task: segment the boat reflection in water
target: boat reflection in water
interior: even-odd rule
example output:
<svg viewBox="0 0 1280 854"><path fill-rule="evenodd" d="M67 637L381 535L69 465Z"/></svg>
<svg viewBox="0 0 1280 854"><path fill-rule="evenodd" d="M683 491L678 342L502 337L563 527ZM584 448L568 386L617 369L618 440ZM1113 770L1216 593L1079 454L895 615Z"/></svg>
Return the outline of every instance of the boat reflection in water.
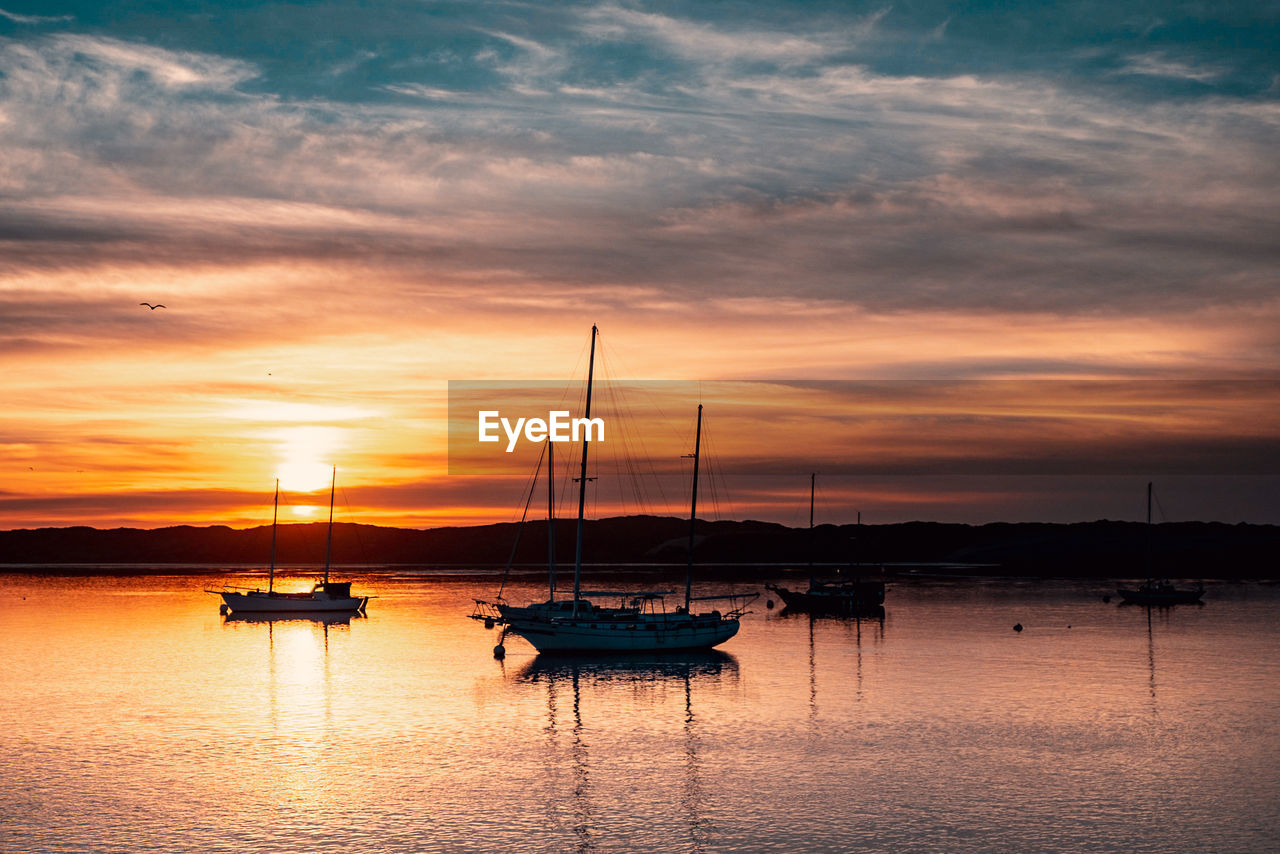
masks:
<svg viewBox="0 0 1280 854"><path fill-rule="evenodd" d="M362 612L343 611L339 612L295 612L285 611L233 612L223 615L223 624L248 623L283 623L287 622L321 624L325 626L336 625L349 626L353 620L364 620L368 617Z"/></svg>
<svg viewBox="0 0 1280 854"><path fill-rule="evenodd" d="M731 655L713 649L662 654L635 653L606 656L591 655L540 654L510 677L516 682L546 685L546 733L547 817L551 824L571 829L579 851L591 851L604 843L595 815L612 813L612 805L594 802L590 776L591 752L586 723L595 713L600 721L611 713L607 704L584 710L584 687L650 686L658 688L674 687L683 691L683 709L680 715L683 772L678 801L687 838L669 840L671 849L707 850L713 828L706 814L706 793L700 759L701 747L698 718L695 713L695 687L713 687L723 682L738 682L738 661ZM563 772L566 739L570 778L567 782L571 797L563 798ZM564 703L571 702L571 722L564 720ZM660 723L664 712L660 706L653 710L653 720ZM561 812L566 801L572 813L566 817Z"/></svg>
<svg viewBox="0 0 1280 854"><path fill-rule="evenodd" d="M737 677L738 664L733 655L717 650L691 650L669 653L643 652L639 653L589 654L537 654L512 677L523 682L556 682L572 677L585 677L595 682L639 682L689 681L695 678Z"/></svg>
<svg viewBox="0 0 1280 854"><path fill-rule="evenodd" d="M815 630L820 623L825 623L832 627L843 628L845 636L852 636L854 689L853 702L860 703L863 699L863 654L864 638L874 645L884 642L885 632L884 608L880 608L877 616L843 616L835 614L799 611L783 608L774 619L801 618L808 621L809 718L811 727L816 727L818 716L818 656ZM846 694L843 699L849 699Z"/></svg>
<svg viewBox="0 0 1280 854"><path fill-rule="evenodd" d="M222 700L247 716L259 719L255 724L277 740L277 785L291 797L312 803L318 796L314 783L315 769L338 761L334 745L339 733L345 694L343 687L350 671L349 653L343 654L344 641L349 641L352 622L367 620L362 614L349 612L234 612L222 616L222 630L241 636L243 670L249 674L238 692L225 694ZM343 754L350 748L344 741Z"/></svg>

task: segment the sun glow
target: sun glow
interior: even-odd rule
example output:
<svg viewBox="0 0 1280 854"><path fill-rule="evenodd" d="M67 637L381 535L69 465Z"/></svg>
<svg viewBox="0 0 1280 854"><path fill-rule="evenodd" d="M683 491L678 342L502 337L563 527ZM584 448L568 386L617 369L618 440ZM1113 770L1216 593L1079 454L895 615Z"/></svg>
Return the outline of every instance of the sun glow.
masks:
<svg viewBox="0 0 1280 854"><path fill-rule="evenodd" d="M332 483L333 471L331 462L337 449L342 445L342 430L334 427L300 426L279 429L276 433L280 448L280 458L277 469L281 489L290 492L315 492L327 487Z"/></svg>

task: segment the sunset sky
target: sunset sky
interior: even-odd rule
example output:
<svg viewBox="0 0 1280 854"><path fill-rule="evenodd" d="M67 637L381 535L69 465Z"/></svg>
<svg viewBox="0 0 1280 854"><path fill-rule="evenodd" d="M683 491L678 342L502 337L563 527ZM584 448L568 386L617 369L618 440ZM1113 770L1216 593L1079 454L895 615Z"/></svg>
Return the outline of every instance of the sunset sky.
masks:
<svg viewBox="0 0 1280 854"><path fill-rule="evenodd" d="M1070 521L1142 517L1145 480L1155 478L1169 517L1280 523L1280 12L1274 3L593 3L0 2L0 526L258 524L268 520L274 478L289 492L286 520L318 518L330 465L338 468L340 519L415 527L512 519L527 477L448 474L448 380L582 380L590 325L598 323L612 380L698 380L722 459L719 516L807 522L808 472L820 471L820 520ZM691 451L693 412L668 413L670 512L682 512L680 453ZM596 514L650 509L614 504L601 483ZM724 380L755 380L726 401Z"/></svg>

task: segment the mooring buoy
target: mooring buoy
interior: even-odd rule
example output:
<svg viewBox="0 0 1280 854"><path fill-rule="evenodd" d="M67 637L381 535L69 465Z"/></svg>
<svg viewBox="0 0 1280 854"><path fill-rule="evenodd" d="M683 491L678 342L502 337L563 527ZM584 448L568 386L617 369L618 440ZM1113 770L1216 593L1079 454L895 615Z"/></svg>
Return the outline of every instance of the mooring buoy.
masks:
<svg viewBox="0 0 1280 854"><path fill-rule="evenodd" d="M501 644L499 644L494 647L493 651L493 655L495 659L502 660L505 656L505 647Z"/></svg>
<svg viewBox="0 0 1280 854"><path fill-rule="evenodd" d="M766 602L766 609L773 609L775 604L773 599L768 599Z"/></svg>
<svg viewBox="0 0 1280 854"><path fill-rule="evenodd" d="M1014 632L1019 632L1023 631L1023 627L1021 623L1016 623L1013 627Z"/></svg>

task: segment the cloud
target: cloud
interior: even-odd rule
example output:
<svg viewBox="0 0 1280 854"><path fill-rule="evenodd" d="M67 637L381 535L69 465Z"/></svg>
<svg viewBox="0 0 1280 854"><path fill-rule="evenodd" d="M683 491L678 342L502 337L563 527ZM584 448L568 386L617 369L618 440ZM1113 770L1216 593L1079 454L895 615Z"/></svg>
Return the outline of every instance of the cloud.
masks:
<svg viewBox="0 0 1280 854"><path fill-rule="evenodd" d="M196 87L214 89L228 89L255 76L257 72L248 64L237 60L186 51L174 51L107 37L64 34L50 39L50 50L44 55L56 63L64 64L86 61L113 72L124 74L142 73L165 88Z"/></svg>
<svg viewBox="0 0 1280 854"><path fill-rule="evenodd" d="M617 6L606 5L588 9L579 28L584 34L597 39L612 41L640 41L652 43L677 56L697 62L766 61L788 64L811 61L847 46L849 38L867 35L887 10L878 11L850 29L838 35L800 35L784 32L744 28L733 29L688 21L656 13L644 12Z"/></svg>
<svg viewBox="0 0 1280 854"><path fill-rule="evenodd" d="M0 16L16 23L33 25L65 22L74 20L74 16L70 15L50 16L26 15L15 13L0 9Z"/></svg>
<svg viewBox="0 0 1280 854"><path fill-rule="evenodd" d="M1226 76L1227 72L1224 68L1201 65L1194 65L1172 59L1161 53L1138 54L1128 58L1119 73L1187 80L1203 83L1212 83Z"/></svg>
<svg viewBox="0 0 1280 854"><path fill-rule="evenodd" d="M157 264L269 263L276 259L373 264L402 277L485 278L544 287L608 285L658 290L672 297L770 294L784 277L793 293L893 312L915 307L1036 312L1181 311L1196 304L1267 301L1275 222L1271 191L1280 176L1268 143L1280 124L1273 104L1224 97L1187 103L1118 102L1039 77L886 74L844 59L822 33L780 38L772 31L686 20L605 6L585 18L601 39L639 39L680 47L686 64L678 77L646 72L583 86L568 82L591 49L532 34L483 31L515 52L491 60L507 83L481 91L404 81L378 87L425 102L292 101L276 93L245 90L264 83L257 67L240 60L98 36L66 35L0 46L7 168L0 168L0 226L8 271L136 262L139 244ZM772 56L780 62L772 69L749 64Z"/></svg>

